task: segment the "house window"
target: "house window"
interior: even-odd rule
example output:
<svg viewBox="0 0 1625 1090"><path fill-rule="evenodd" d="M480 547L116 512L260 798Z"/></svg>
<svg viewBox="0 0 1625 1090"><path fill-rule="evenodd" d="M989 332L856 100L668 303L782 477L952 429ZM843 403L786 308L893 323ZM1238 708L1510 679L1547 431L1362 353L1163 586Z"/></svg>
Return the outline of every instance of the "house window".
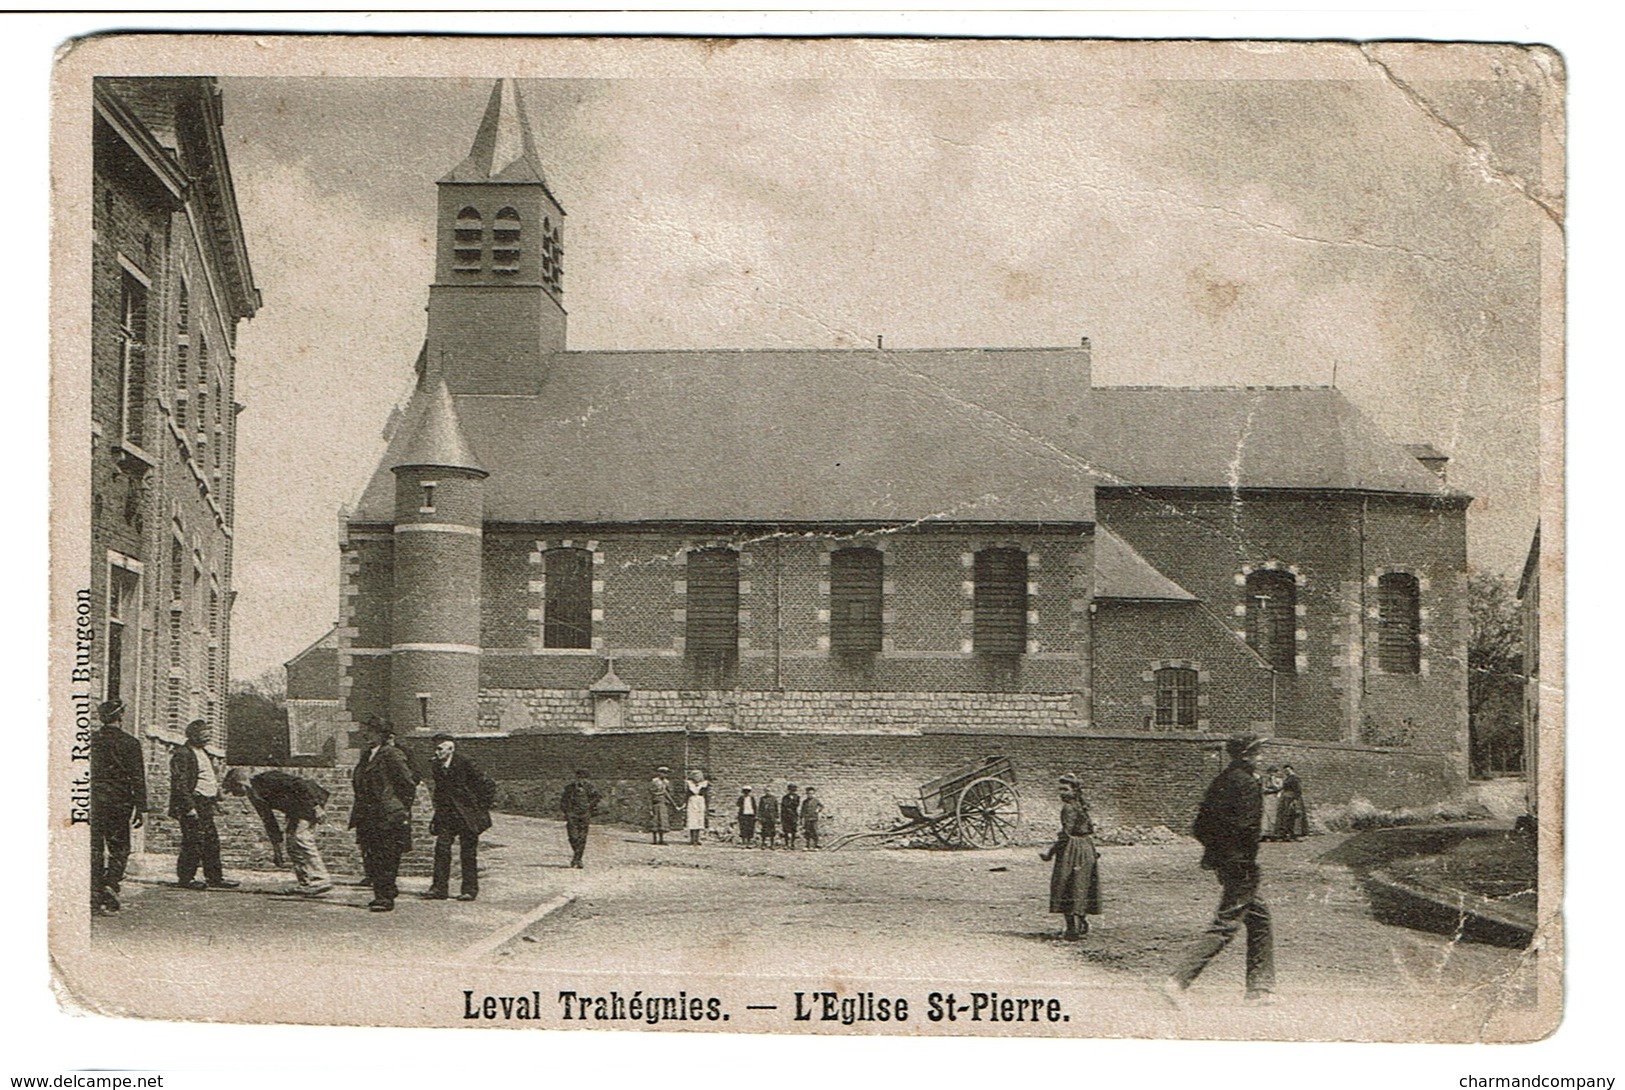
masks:
<svg viewBox="0 0 1625 1090"><path fill-rule="evenodd" d="M109 569L107 612L107 637L104 700L123 699L130 703L136 676L140 580L140 573L115 560Z"/></svg>
<svg viewBox="0 0 1625 1090"><path fill-rule="evenodd" d="M190 315L189 292L186 282L182 279L178 288L177 315L175 335L176 381L175 417L177 425L184 429L186 425L186 402L189 379L190 329Z"/></svg>
<svg viewBox="0 0 1625 1090"><path fill-rule="evenodd" d="M1291 673L1296 671L1296 579L1290 572L1272 569L1260 569L1249 574L1246 579L1246 596L1247 642L1275 670Z"/></svg>
<svg viewBox="0 0 1625 1090"><path fill-rule="evenodd" d="M549 550L545 554L545 589L543 646L547 648L590 648L592 644L592 553L584 549L562 548Z"/></svg>
<svg viewBox="0 0 1625 1090"><path fill-rule="evenodd" d="M716 668L728 667L737 659L739 632L739 554L731 549L716 548L692 551L687 558L685 643L686 654L698 665Z"/></svg>
<svg viewBox="0 0 1625 1090"><path fill-rule="evenodd" d="M464 207L458 214L454 227L453 250L453 270L460 272L479 272L481 265L483 233L483 221L479 212L471 207Z"/></svg>
<svg viewBox="0 0 1625 1090"><path fill-rule="evenodd" d="M1418 673L1420 664L1420 629L1419 584L1415 576L1400 571L1381 575L1378 586L1380 626L1379 637L1379 668L1386 673Z"/></svg>
<svg viewBox="0 0 1625 1090"><path fill-rule="evenodd" d="M857 654L878 652L882 649L883 557L878 550L870 548L844 548L832 552L830 563L830 645L836 653Z"/></svg>
<svg viewBox="0 0 1625 1090"><path fill-rule="evenodd" d="M119 432L122 442L140 447L144 430L145 405L147 376L147 339L148 291L146 286L126 270L123 274L120 327L120 384L121 396Z"/></svg>
<svg viewBox="0 0 1625 1090"><path fill-rule="evenodd" d="M1155 670L1155 725L1160 728L1195 728L1198 723L1198 708L1197 689L1199 677L1197 670L1181 667L1166 667Z"/></svg>
<svg viewBox="0 0 1625 1090"><path fill-rule="evenodd" d="M494 273L511 275L519 272L521 223L519 213L511 207L505 207L499 210L493 223L492 240L492 267Z"/></svg>
<svg viewBox="0 0 1625 1090"><path fill-rule="evenodd" d="M998 655L1020 655L1025 651L1027 638L1027 555L1023 550L1012 548L989 548L976 553L974 560L973 623L973 646L976 652Z"/></svg>

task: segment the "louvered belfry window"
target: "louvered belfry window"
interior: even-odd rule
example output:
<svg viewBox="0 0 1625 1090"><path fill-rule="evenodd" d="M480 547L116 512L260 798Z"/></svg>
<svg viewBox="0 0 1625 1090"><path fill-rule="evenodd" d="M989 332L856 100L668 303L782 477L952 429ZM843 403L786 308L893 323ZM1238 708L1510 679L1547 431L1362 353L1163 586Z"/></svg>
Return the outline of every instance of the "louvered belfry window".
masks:
<svg viewBox="0 0 1625 1090"><path fill-rule="evenodd" d="M1282 672L1291 673L1296 671L1296 580L1290 572L1271 569L1253 571L1246 579L1246 595L1247 641L1272 668Z"/></svg>
<svg viewBox="0 0 1625 1090"><path fill-rule="evenodd" d="M689 552L687 560L685 645L689 657L704 665L725 666L737 659L739 631L739 555L731 549L713 548Z"/></svg>
<svg viewBox="0 0 1625 1090"><path fill-rule="evenodd" d="M976 553L974 563L973 621L973 646L976 652L998 655L1019 655L1025 652L1027 637L1027 553L1016 548L989 548Z"/></svg>
<svg viewBox="0 0 1625 1090"><path fill-rule="evenodd" d="M1418 673L1420 664L1420 638L1419 583L1413 575L1395 572L1383 575L1379 580L1379 666L1386 673Z"/></svg>
<svg viewBox="0 0 1625 1090"><path fill-rule="evenodd" d="M882 649L883 557L878 550L870 548L844 548L832 552L830 567L830 631L831 649L837 653L858 654L878 652Z"/></svg>
<svg viewBox="0 0 1625 1090"><path fill-rule="evenodd" d="M1165 667L1155 671L1155 721L1157 726L1166 728L1193 727L1197 725L1197 687L1199 678L1196 670L1178 667Z"/></svg>
<svg viewBox="0 0 1625 1090"><path fill-rule="evenodd" d="M545 589L543 645L547 648L582 649L592 647L592 554L585 549L561 548L545 552Z"/></svg>

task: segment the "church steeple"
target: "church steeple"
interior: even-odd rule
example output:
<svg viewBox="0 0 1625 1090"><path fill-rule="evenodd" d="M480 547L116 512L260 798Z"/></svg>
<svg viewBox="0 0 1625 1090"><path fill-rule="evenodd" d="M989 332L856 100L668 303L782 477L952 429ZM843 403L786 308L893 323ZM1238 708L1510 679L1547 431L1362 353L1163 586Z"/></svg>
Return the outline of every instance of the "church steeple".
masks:
<svg viewBox="0 0 1625 1090"><path fill-rule="evenodd" d="M436 276L430 296L427 356L444 364L445 380L452 393L536 393L545 379L549 355L565 350L566 315L563 306L563 210L547 185L521 93L514 81L503 79L496 82L467 156L439 182Z"/></svg>

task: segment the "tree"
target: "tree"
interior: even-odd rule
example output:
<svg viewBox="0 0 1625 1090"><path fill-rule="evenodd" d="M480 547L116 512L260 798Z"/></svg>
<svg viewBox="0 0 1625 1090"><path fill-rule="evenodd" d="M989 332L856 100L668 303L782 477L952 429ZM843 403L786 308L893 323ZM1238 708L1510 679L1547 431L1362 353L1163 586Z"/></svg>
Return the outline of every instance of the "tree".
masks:
<svg viewBox="0 0 1625 1090"><path fill-rule="evenodd" d="M1471 772L1476 776L1523 770L1522 700L1524 683L1521 620L1511 584L1503 575L1477 572L1468 578L1469 641L1468 646L1468 688Z"/></svg>
<svg viewBox="0 0 1625 1090"><path fill-rule="evenodd" d="M289 749L285 673L279 665L252 679L233 680L227 703L227 759L234 764L273 764L287 757Z"/></svg>

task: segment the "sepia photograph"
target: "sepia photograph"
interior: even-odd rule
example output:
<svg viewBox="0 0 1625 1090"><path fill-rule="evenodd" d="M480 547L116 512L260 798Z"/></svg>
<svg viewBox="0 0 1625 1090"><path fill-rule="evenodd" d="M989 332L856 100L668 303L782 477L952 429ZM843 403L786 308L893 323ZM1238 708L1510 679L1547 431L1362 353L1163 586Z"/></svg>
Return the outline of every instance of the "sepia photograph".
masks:
<svg viewBox="0 0 1625 1090"><path fill-rule="evenodd" d="M165 1021L707 1033L1445 1042L1538 1041L1564 1017L1563 755L1565 62L1541 45L1369 42L107 36L62 50L53 82L50 956L58 1002L76 1013Z"/></svg>

